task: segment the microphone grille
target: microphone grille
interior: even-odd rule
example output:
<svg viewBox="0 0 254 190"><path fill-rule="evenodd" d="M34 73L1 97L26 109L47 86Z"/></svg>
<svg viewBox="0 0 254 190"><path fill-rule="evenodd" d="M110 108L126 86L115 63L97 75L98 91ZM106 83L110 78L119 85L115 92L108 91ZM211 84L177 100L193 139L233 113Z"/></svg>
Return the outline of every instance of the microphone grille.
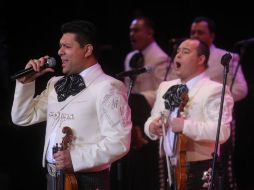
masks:
<svg viewBox="0 0 254 190"><path fill-rule="evenodd" d="M48 65L46 66L51 68L56 66L56 61L54 57L49 57L47 60L47 62L46 64Z"/></svg>

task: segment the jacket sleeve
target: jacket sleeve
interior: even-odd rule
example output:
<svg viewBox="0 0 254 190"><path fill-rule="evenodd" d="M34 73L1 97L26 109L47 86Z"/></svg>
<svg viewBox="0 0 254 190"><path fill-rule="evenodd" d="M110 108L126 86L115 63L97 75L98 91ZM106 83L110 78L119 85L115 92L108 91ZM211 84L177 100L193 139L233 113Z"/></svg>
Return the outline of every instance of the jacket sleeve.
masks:
<svg viewBox="0 0 254 190"><path fill-rule="evenodd" d="M44 91L39 95L34 98L35 90L35 82L24 84L20 83L17 79L13 103L11 113L12 120L14 124L22 126L26 126L41 122L46 120L47 112L47 89Z"/></svg>
<svg viewBox="0 0 254 190"><path fill-rule="evenodd" d="M247 83L243 73L242 68L239 62L240 57L236 54L233 54L231 65L229 68L229 76L231 83L227 85L229 85L230 89L232 85L232 87L231 91L235 102L241 100L247 96L248 90Z"/></svg>

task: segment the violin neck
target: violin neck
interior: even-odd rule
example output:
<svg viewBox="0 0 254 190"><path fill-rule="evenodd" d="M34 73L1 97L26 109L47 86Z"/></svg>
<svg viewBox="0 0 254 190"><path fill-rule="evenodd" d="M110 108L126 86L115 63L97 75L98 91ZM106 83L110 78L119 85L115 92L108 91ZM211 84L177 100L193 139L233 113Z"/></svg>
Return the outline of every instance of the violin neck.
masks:
<svg viewBox="0 0 254 190"><path fill-rule="evenodd" d="M64 190L64 173L63 169L59 169L57 172L56 176L57 190Z"/></svg>

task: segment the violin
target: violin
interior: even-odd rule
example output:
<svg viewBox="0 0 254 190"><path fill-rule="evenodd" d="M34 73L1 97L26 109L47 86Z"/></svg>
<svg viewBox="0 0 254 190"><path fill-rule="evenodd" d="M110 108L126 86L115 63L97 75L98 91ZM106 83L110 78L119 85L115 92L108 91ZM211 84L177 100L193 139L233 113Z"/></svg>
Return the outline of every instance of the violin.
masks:
<svg viewBox="0 0 254 190"><path fill-rule="evenodd" d="M55 190L78 190L78 186L76 177L75 176L73 171L66 170L60 169L61 170L57 170L56 177ZM53 153L55 153L60 150L66 150L69 146L73 139L73 135L72 131L70 127L64 127L62 130L63 133L66 134L63 138L60 148L57 143L56 146L53 147Z"/></svg>
<svg viewBox="0 0 254 190"><path fill-rule="evenodd" d="M174 173L175 179L175 185L176 190L186 190L187 175L186 166L186 162L187 140L186 136L181 133L177 134L176 135L176 151L177 157L176 155L177 161L177 163L175 169L175 175ZM184 111L184 107L185 107L189 99L188 94L189 93L185 92L181 95L181 103L180 103L177 115L177 117L181 117L181 115Z"/></svg>

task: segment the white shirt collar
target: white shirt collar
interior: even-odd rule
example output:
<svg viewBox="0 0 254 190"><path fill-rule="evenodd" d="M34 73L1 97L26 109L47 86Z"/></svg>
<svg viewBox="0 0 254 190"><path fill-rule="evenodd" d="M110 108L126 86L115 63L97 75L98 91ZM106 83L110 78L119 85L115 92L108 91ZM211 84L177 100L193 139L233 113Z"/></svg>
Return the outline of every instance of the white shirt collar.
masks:
<svg viewBox="0 0 254 190"><path fill-rule="evenodd" d="M97 63L87 68L80 73L81 76L83 77L87 76L87 75L95 70L99 67L99 64Z"/></svg>
<svg viewBox="0 0 254 190"><path fill-rule="evenodd" d="M203 72L201 73L187 82L186 84L189 90L199 81L207 76L205 72Z"/></svg>

